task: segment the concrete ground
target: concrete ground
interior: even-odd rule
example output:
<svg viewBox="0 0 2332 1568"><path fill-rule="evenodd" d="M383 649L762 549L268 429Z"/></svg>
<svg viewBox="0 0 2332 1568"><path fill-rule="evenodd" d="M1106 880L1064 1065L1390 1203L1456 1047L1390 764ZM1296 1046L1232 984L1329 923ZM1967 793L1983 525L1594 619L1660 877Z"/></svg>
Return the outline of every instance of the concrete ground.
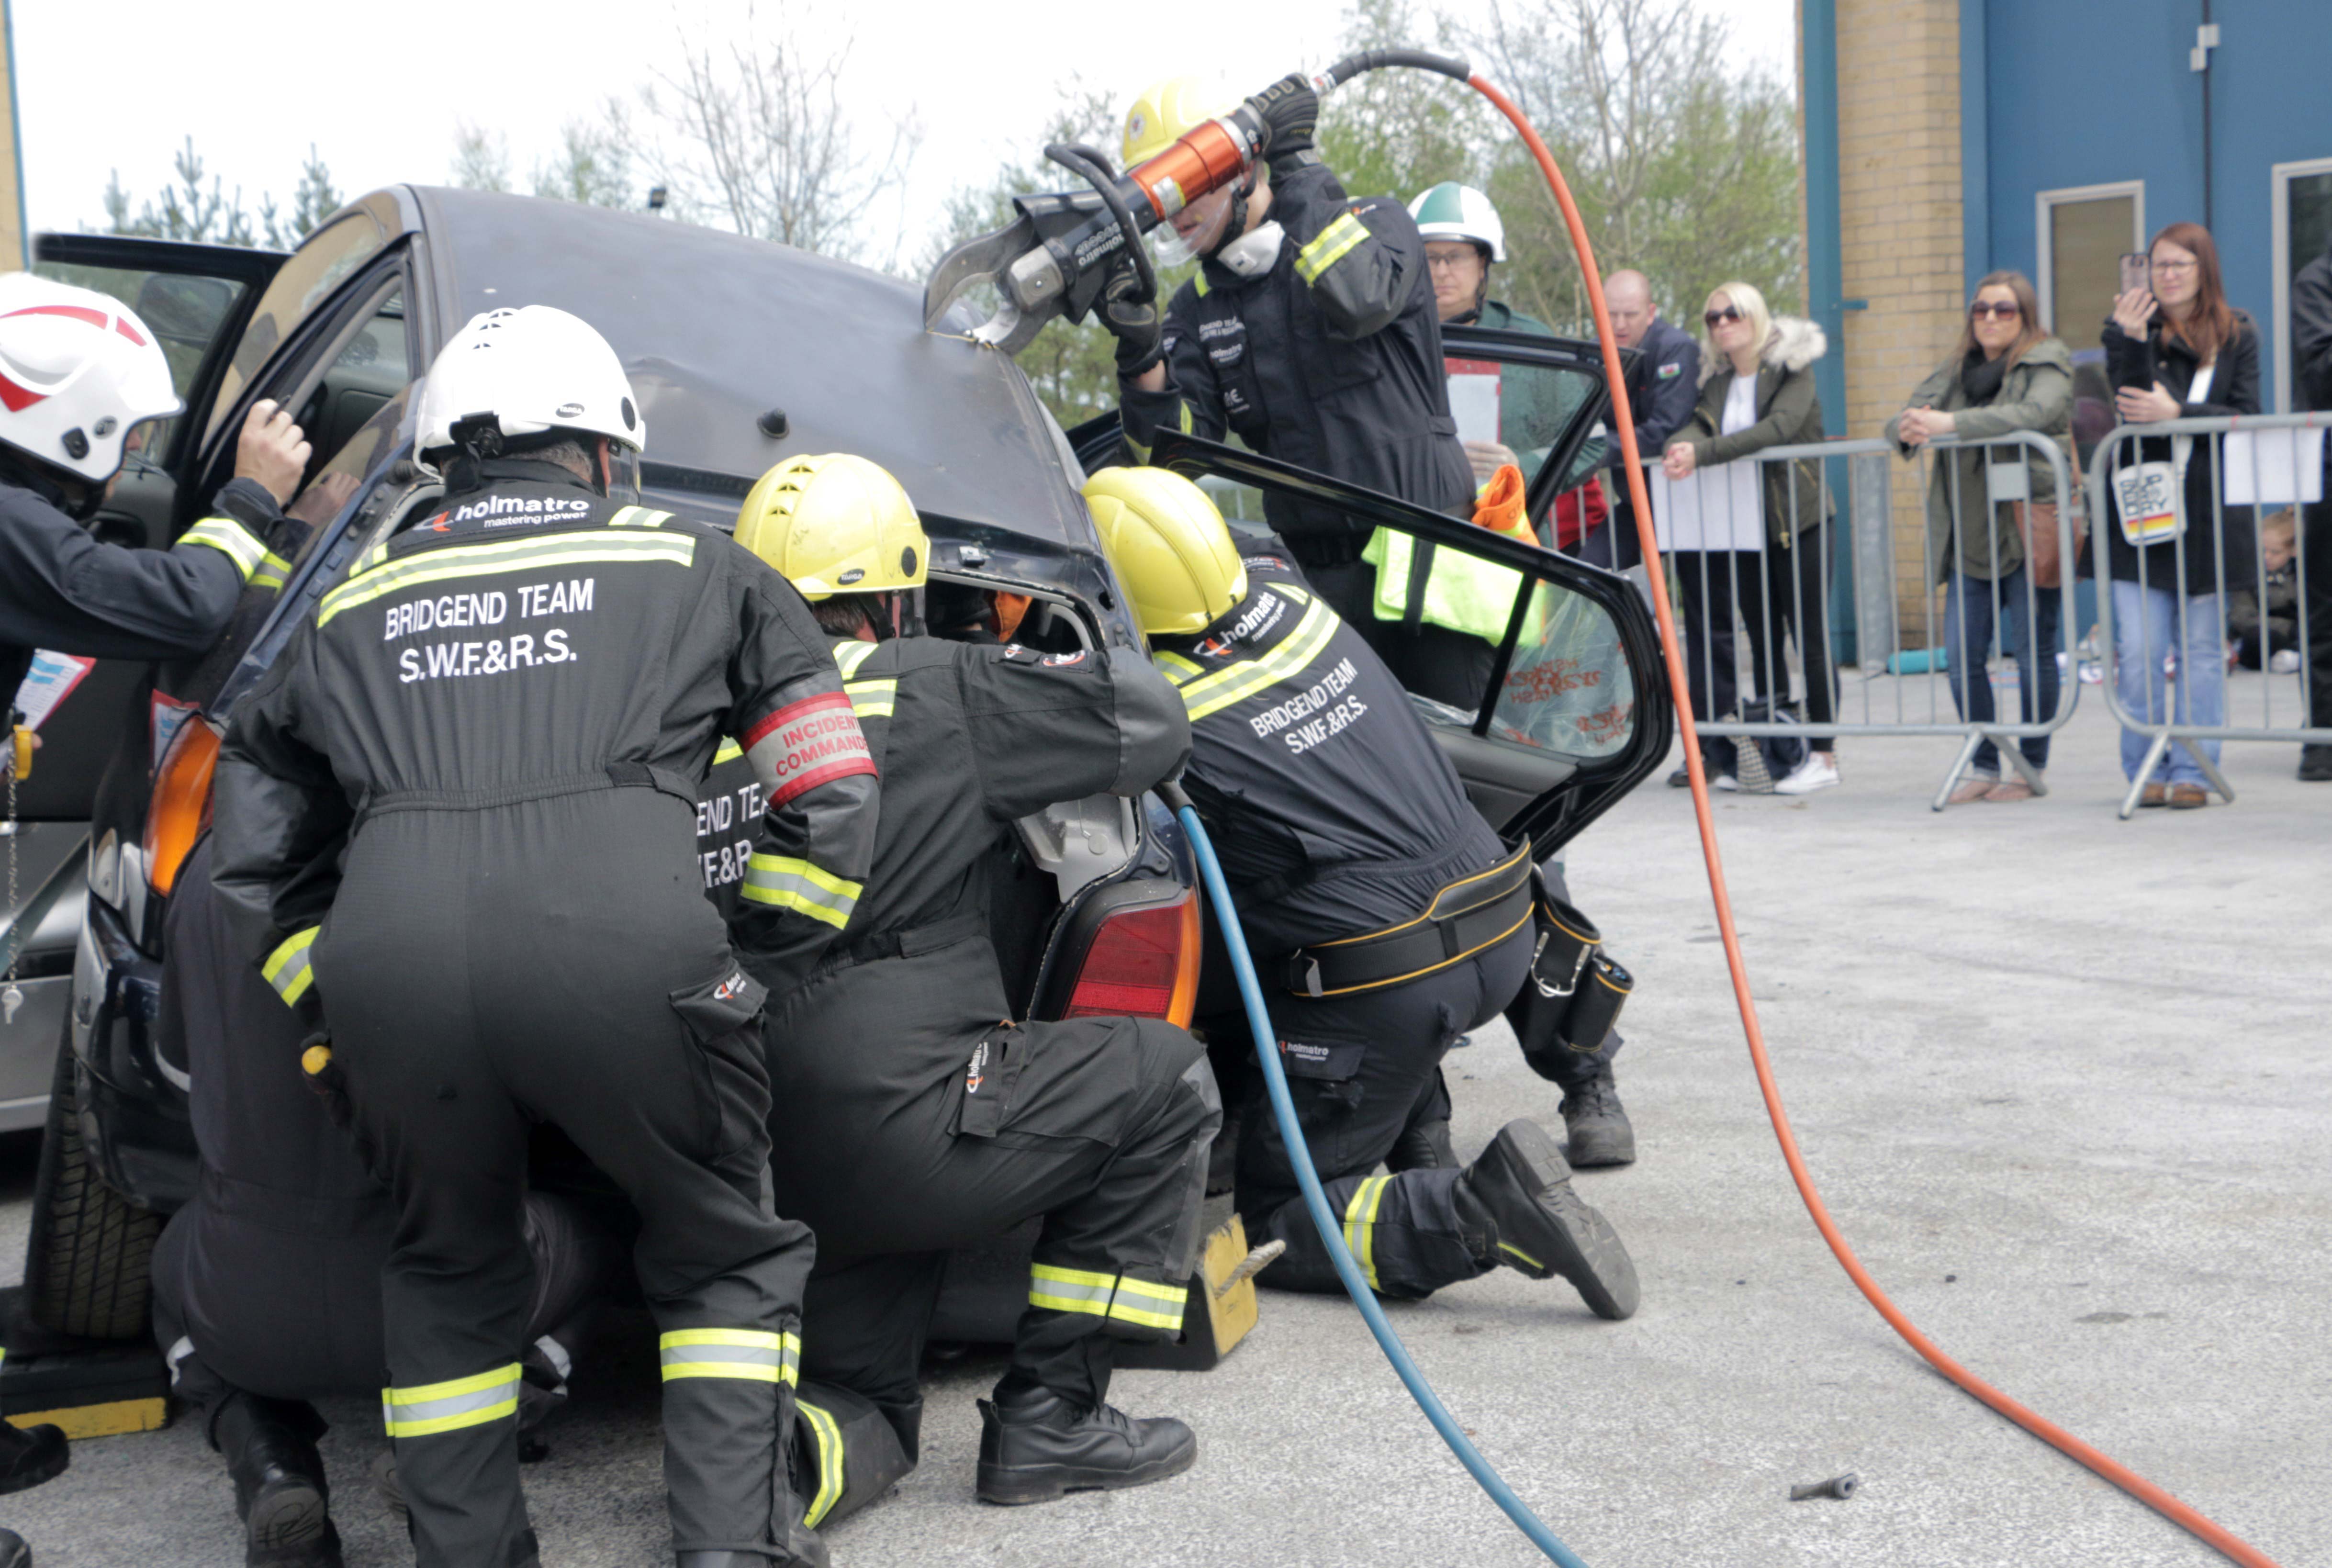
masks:
<svg viewBox="0 0 2332 1568"><path fill-rule="evenodd" d="M2093 688L2060 745L2047 799L1931 814L1925 805L1951 754L1943 741L1845 741L1843 788L1807 799L1719 797L1716 809L1757 1004L1807 1161L1864 1261L1910 1316L1971 1369L2209 1514L2289 1568L2332 1559L2332 1057L2324 1047L2332 788L2295 783L2291 745L2230 747L2239 805L2117 821L2113 734ZM1596 1568L1853 1563L2202 1565L2214 1554L1949 1386L1900 1343L1846 1282L1791 1189L1749 1070L1684 794L1653 779L1571 851L1571 885L1639 976L1620 1077L1644 1149L1639 1165L1578 1179L1624 1233L1643 1274L1644 1310L1623 1325L1593 1320L1566 1286L1502 1273L1391 1315L1463 1422L1554 1530ZM1188 1418L1202 1436L1199 1468L1161 1487L1005 1512L970 1500L979 1394L996 1363L961 1362L931 1387L924 1468L890 1501L830 1534L836 1562L1152 1568L1155 1565L1523 1564L1539 1560L1441 1448L1343 1301L1266 1294L1260 1328L1218 1372L1122 1375L1122 1404ZM184 1422L158 1434L84 1443L63 1479L0 1502L0 1519L33 1539L43 1568L231 1563L241 1545L222 1471ZM528 1482L548 1564L666 1563L648 1360L635 1350L589 1373ZM1461 1153L1477 1150L1507 1116L1555 1113L1498 1025L1450 1059ZM361 1474L379 1440L370 1408L345 1402L328 1444L352 1566L410 1560ZM0 1143L0 1282L14 1277L33 1153ZM1852 1501L1787 1502L1788 1486L1854 1470L1864 1484Z"/></svg>

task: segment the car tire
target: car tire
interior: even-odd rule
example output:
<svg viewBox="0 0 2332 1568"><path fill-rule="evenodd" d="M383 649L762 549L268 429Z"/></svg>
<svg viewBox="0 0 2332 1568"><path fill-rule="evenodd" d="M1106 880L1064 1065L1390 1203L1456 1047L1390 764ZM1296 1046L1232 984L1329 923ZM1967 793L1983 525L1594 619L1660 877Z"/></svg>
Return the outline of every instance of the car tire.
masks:
<svg viewBox="0 0 2332 1568"><path fill-rule="evenodd" d="M162 1216L133 1205L105 1183L83 1142L78 1111L75 1067L69 1018L59 1051L35 1185L24 1275L25 1303L34 1322L53 1332L88 1338L135 1340L148 1334L151 1256L164 1223Z"/></svg>

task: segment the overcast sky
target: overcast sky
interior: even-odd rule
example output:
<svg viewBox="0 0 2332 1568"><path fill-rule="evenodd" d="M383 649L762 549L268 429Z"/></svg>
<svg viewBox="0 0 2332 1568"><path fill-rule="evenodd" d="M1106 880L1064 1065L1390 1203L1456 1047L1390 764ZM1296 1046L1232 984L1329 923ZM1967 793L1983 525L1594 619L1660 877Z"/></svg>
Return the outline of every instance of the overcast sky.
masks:
<svg viewBox="0 0 2332 1568"><path fill-rule="evenodd" d="M171 157L190 132L205 162L254 208L263 191L288 200L311 141L346 196L396 182L444 183L462 121L502 134L521 178L556 146L559 127L674 65L683 19L741 19L747 0L688 0L685 7L583 0L521 5L501 0L410 0L370 8L294 0L115 0L93 11L80 0L12 0L27 215L33 230L99 227L110 170L139 198L171 181ZM1155 77L1188 71L1223 72L1258 87L1284 70L1327 63L1341 31L1342 0L1192 0L1029 9L982 0L858 0L834 37L855 35L848 81L872 135L893 115L912 109L925 129L906 204L908 227L920 232L951 187L983 179L1005 160L1028 156L1058 83L1074 72L1126 99ZM1791 66L1794 0L1707 0L1732 19L1744 51L1784 73ZM760 16L794 14L833 0L764 1ZM1237 37L1244 66L1206 43ZM919 251L923 233L913 232L903 251Z"/></svg>

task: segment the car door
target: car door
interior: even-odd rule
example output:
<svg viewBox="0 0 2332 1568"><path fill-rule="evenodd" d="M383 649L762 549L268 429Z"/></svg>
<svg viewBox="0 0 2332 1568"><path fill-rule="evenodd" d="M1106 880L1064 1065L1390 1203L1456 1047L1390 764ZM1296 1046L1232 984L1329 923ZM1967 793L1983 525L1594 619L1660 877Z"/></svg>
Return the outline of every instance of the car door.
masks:
<svg viewBox="0 0 2332 1568"><path fill-rule="evenodd" d="M1512 596L1485 697L1473 712L1411 696L1484 816L1504 834L1528 833L1543 854L1558 847L1626 794L1658 765L1672 740L1674 718L1651 616L1627 578L1444 514L1202 438L1166 432L1153 450L1153 462L1193 477L1210 492L1265 495L1276 492L1341 509L1362 532L1387 529L1497 569L1487 579ZM1549 487L1578 456L1560 442L1550 445L1541 478Z"/></svg>

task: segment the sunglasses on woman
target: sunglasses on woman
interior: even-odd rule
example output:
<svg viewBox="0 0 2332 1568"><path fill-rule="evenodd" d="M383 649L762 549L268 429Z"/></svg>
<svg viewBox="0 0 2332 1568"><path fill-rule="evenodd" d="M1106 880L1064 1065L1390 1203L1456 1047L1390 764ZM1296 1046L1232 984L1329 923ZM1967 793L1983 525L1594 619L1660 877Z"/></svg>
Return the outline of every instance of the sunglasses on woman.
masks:
<svg viewBox="0 0 2332 1568"><path fill-rule="evenodd" d="M1737 321L1744 320L1743 312L1737 308L1729 306L1721 310L1706 311L1703 318L1705 326L1712 330L1724 322Z"/></svg>
<svg viewBox="0 0 2332 1568"><path fill-rule="evenodd" d="M1974 319L1983 319L1986 316L2005 319L2021 317L2021 306L2014 302L1977 301L1970 307L1970 316Z"/></svg>

